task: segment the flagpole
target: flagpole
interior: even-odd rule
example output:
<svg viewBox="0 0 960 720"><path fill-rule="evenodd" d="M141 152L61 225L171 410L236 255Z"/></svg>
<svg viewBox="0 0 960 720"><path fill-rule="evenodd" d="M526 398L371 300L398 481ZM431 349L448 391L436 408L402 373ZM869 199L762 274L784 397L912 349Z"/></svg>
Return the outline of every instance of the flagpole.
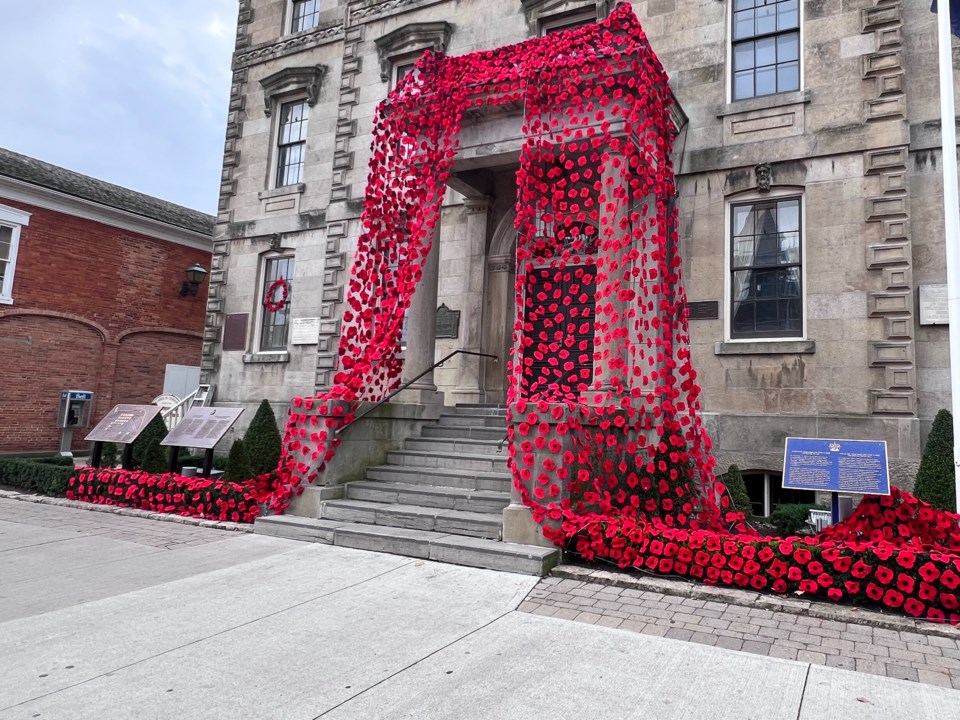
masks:
<svg viewBox="0 0 960 720"><path fill-rule="evenodd" d="M960 512L960 194L958 190L958 172L952 52L951 19L950 14L952 0L938 2L938 27L939 73L941 104L941 121L945 242L946 256L951 389L953 424L953 445L956 486L956 509Z"/></svg>

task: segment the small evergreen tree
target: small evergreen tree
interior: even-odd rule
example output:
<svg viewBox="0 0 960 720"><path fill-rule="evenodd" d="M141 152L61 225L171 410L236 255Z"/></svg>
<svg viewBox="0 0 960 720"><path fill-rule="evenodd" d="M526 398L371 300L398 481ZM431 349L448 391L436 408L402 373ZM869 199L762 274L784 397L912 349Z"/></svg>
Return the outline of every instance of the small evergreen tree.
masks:
<svg viewBox="0 0 960 720"><path fill-rule="evenodd" d="M726 477L725 484L733 505L732 509L743 513L748 517L753 514L752 504L741 472L739 468L736 464L732 464L729 468Z"/></svg>
<svg viewBox="0 0 960 720"><path fill-rule="evenodd" d="M955 486L956 482L953 452L953 424L952 415L947 409L941 409L935 418L925 446L916 479L914 494L934 506L945 510L956 511Z"/></svg>
<svg viewBox="0 0 960 720"><path fill-rule="evenodd" d="M119 456L119 452L117 444L112 442L105 442L102 447L101 462L101 467L106 468L114 468L118 464Z"/></svg>
<svg viewBox="0 0 960 720"><path fill-rule="evenodd" d="M233 443L230 450L223 479L234 482L241 482L251 479L253 475L244 442L240 439L236 439Z"/></svg>
<svg viewBox="0 0 960 720"><path fill-rule="evenodd" d="M135 465L148 472L157 473L166 472L167 466L166 449L159 445L169 432L159 413L151 421L133 444L133 456Z"/></svg>
<svg viewBox="0 0 960 720"><path fill-rule="evenodd" d="M269 403L265 398L260 405L243 438L243 442L247 455L252 473L247 477L251 477L275 470L279 462L281 451L281 437L275 416Z"/></svg>

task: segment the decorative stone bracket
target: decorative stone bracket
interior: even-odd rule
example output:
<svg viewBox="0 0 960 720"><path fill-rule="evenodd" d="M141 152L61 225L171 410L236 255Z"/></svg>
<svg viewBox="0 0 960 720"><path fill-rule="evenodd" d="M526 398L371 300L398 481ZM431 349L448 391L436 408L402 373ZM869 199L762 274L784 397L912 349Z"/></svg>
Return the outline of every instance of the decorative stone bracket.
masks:
<svg viewBox="0 0 960 720"><path fill-rule="evenodd" d="M264 92L264 112L267 117L271 115L273 103L277 96L291 92L305 92L308 106L314 106L318 100L323 79L328 67L321 65L302 67L291 67L285 68L264 78L260 82Z"/></svg>

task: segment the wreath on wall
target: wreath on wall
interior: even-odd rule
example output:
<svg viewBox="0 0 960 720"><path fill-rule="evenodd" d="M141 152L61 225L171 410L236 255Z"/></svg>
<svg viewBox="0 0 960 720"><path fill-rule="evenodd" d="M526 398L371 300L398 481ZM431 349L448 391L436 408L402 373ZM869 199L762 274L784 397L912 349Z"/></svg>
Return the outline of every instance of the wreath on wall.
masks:
<svg viewBox="0 0 960 720"><path fill-rule="evenodd" d="M287 304L290 290L289 285L284 277L279 277L268 288L264 297L263 303L267 311L271 313L275 313L283 309ZM276 299L278 289L281 293L279 300Z"/></svg>

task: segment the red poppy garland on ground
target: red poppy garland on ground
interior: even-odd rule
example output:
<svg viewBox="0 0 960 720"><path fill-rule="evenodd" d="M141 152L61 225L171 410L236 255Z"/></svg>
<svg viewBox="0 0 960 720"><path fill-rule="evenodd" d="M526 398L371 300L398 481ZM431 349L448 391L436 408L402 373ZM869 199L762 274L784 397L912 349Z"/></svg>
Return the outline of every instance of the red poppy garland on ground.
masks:
<svg viewBox="0 0 960 720"><path fill-rule="evenodd" d="M267 501L276 490L274 476L270 473L242 483L227 482L223 480L181 476L173 473L156 475L142 471L131 471L119 469L97 469L81 468L69 481L66 495L67 499L222 521L251 523L260 515L260 504Z"/></svg>

